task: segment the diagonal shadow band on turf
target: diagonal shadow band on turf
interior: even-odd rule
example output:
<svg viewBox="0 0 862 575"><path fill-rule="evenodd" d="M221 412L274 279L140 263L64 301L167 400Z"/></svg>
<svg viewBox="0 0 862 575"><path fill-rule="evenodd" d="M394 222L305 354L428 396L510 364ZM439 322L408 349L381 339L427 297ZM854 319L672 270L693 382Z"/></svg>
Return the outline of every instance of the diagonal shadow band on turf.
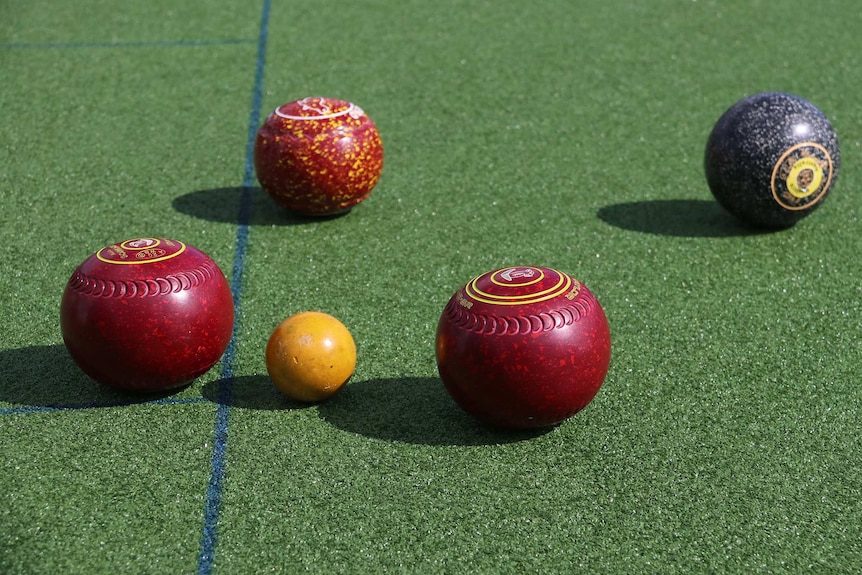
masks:
<svg viewBox="0 0 862 575"><path fill-rule="evenodd" d="M729 214L714 201L697 199L667 199L629 202L613 204L600 208L596 214L598 218L608 224L621 229L656 235L676 237L705 238L723 238L764 234L772 231L752 227L742 223Z"/></svg>
<svg viewBox="0 0 862 575"><path fill-rule="evenodd" d="M439 378L419 377L403 377L401 378L375 379L353 382L328 401L317 405L318 416L330 425L347 432L379 440L429 446L465 446L498 445L530 440L552 432L552 427L529 430L510 430L483 425L456 405Z"/></svg>
<svg viewBox="0 0 862 575"><path fill-rule="evenodd" d="M408 377L351 381L324 403L304 403L289 399L275 387L269 377L264 375L235 376L231 382L230 407L248 410L275 411L313 411L327 424L346 432L382 441L441 447L457 446L497 445L529 440L551 432L553 428L530 430L507 430L483 425L463 411L448 394L439 378L425 377ZM203 385L202 394L207 400L221 404L221 390L225 382L215 381Z"/></svg>
<svg viewBox="0 0 862 575"><path fill-rule="evenodd" d="M167 405L200 403L208 400L200 397L176 397L177 389L145 394L129 393L99 384L87 376L75 364L63 344L37 345L20 348L0 350L0 402L11 405L0 408L0 416L29 414L47 412L112 408L143 404L156 404Z"/></svg>
<svg viewBox="0 0 862 575"><path fill-rule="evenodd" d="M197 569L199 575L212 574L218 537L218 528L228 435L231 389L239 321L237 321L229 344L222 361L221 381L214 430L210 477L205 499L202 530ZM251 107L249 115L246 151L234 257L231 280L231 285L236 317L240 317L239 311L241 302L242 280L248 238L252 188L254 176L253 163L253 148L263 97L263 79L271 0L264 0L262 5Z"/></svg>
<svg viewBox="0 0 862 575"><path fill-rule="evenodd" d="M292 213L279 206L265 191L258 187L228 187L197 190L176 197L172 202L174 209L187 215L208 221L222 223L234 223L236 219L236 206L241 200L249 203L249 216L248 225L253 226L300 226L338 219L346 216L349 212L327 215L305 216ZM246 200L241 199L246 195Z"/></svg>

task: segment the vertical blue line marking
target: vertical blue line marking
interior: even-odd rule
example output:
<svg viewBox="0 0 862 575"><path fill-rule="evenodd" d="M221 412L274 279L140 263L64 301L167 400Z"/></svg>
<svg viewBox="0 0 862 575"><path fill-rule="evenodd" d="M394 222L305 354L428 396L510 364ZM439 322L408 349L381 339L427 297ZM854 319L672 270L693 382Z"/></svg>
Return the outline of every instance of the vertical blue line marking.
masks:
<svg viewBox="0 0 862 575"><path fill-rule="evenodd" d="M210 478L206 494L202 532L197 571L198 575L210 575L213 570L222 493L222 483L225 467L225 457L228 438L228 428L233 370L239 320L236 321L230 342L222 360L221 382L213 436L213 446ZM263 77L271 0L264 0L260 25L252 103L249 119L245 163L231 284L235 312L235 316L239 318L242 277L249 230L251 195L254 175L253 164L253 148L259 120L263 91Z"/></svg>

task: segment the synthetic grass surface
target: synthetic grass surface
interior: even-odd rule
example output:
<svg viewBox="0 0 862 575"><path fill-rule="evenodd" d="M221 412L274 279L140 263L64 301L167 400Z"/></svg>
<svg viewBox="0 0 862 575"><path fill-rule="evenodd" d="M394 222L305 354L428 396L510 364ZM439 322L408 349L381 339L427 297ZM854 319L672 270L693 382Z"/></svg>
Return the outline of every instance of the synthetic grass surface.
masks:
<svg viewBox="0 0 862 575"><path fill-rule="evenodd" d="M362 2L36 2L0 6L0 191L3 244L0 279L0 572L283 573L857 572L862 568L860 477L860 312L858 165L862 108L858 102L862 9L850 0L810 3L629 1L473 2L366 1ZM433 340L438 314L457 287L484 271L516 264L552 266L576 276L599 297L612 327L613 359L605 385L587 409L548 433L507 434L478 426L448 398L436 374ZM58 317L60 295L75 266L104 244L140 235L178 238L209 252L233 283L238 307L236 336L225 360L188 388L155 398L126 396L98 387L77 370L62 345ZM707 134L721 113L742 96L764 90L793 91L820 106L833 121L842 143L842 168L832 196L809 218L784 232L757 233L736 223L711 200L700 165ZM284 214L256 186L247 156L249 136L275 106L311 94L356 101L378 124L387 150L383 178L370 199L342 218L310 220ZM311 308L332 313L352 330L360 357L350 385L328 402L305 407L282 398L267 379L262 353L269 334L285 316Z"/></svg>

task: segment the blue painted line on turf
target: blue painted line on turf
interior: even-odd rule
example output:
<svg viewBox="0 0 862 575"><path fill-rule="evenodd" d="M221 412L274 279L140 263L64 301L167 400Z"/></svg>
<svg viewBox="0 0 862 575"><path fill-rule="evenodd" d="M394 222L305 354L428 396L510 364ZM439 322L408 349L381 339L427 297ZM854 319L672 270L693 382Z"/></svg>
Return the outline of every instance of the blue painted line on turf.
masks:
<svg viewBox="0 0 862 575"><path fill-rule="evenodd" d="M14 43L0 44L0 50L55 49L96 48L138 48L161 47L190 47L247 44L253 43L254 39L237 38L233 39L158 41L108 42L60 42L38 43Z"/></svg>
<svg viewBox="0 0 862 575"><path fill-rule="evenodd" d="M210 480L208 485L204 509L203 527L198 560L197 575L210 575L213 570L218 534L218 528L228 435L231 391L234 374L233 368L239 320L234 325L234 331L222 362L222 373L213 439L213 447ZM248 132L240 208L238 219L235 254L233 265L231 287L234 302L235 316L239 318L242 281L249 228L251 193L254 175L253 168L253 147L259 121L263 90L263 77L271 0L264 0L260 25L252 102L249 118Z"/></svg>

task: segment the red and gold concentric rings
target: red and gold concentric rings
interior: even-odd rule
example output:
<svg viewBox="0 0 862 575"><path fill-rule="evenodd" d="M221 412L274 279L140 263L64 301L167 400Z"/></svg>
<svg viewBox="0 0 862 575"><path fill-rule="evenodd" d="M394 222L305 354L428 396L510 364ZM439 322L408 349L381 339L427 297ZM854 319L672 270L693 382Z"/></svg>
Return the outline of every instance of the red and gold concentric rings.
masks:
<svg viewBox="0 0 862 575"><path fill-rule="evenodd" d="M565 294L574 288L575 281L568 275L549 268L541 268L525 266L505 268L476 277L464 287L465 295L478 302L495 305L511 306L532 304L552 299Z"/></svg>
<svg viewBox="0 0 862 575"><path fill-rule="evenodd" d="M157 238L137 238L124 241L118 244L113 244L99 250L95 256L104 263L125 265L153 263L167 260L180 255L186 250L186 244L180 241Z"/></svg>

